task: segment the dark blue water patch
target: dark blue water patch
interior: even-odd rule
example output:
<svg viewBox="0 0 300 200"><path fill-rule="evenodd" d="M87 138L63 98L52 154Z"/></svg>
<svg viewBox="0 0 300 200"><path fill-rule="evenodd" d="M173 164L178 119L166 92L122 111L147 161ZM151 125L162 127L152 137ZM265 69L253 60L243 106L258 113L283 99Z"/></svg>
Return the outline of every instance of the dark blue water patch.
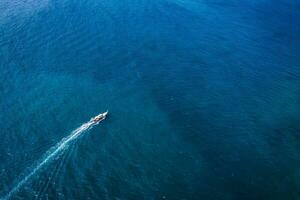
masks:
<svg viewBox="0 0 300 200"><path fill-rule="evenodd" d="M142 75L145 85L149 86L158 104L169 116L174 125L182 130L182 137L197 149L200 155L207 160L210 177L214 176L212 183L207 183L216 186L219 192L226 185L226 192L239 199L268 198L276 191L278 199L285 198L287 189L290 194L289 198L294 199L299 195L296 191L297 183L293 178L285 179L286 187L278 188L276 182L280 183L284 176L291 177L295 172L297 164L297 154L298 144L293 140L297 134L297 123L289 123L297 120L297 115L292 110L300 111L297 104L299 97L294 87L299 83L297 78L290 82L285 78L286 72L296 74L300 71L292 66L288 60L283 61L288 68L283 69L273 61L274 57L266 57L261 60L255 58L260 53L265 54L264 48L253 47L248 38L240 46L246 51L221 54L214 54L210 56L203 54L196 56L190 51L198 48L184 49L186 43L179 47L180 40L176 40L176 45L163 43L165 46L159 47L154 51L150 49L144 49L140 59L152 64L151 70L145 67ZM274 131L274 127L291 130L284 134ZM281 100L280 95L285 95L289 90L293 95ZM247 53L253 51L259 53L252 55L250 60ZM295 53L291 46L290 56L295 58ZM193 60L203 60L203 63L193 64ZM285 110L281 110L279 105L289 105ZM242 188L235 192L230 192L232 188ZM230 35L226 35L229 41L234 42ZM268 41L266 44L260 43L262 47L268 47ZM147 50L156 56L150 57ZM208 190L207 195L212 194L212 190ZM195 47L197 43L189 43ZM269 126L274 126L271 131ZM292 104L286 103L292 100ZM293 129L287 129L290 125ZM274 146L275 141L279 142Z"/></svg>
<svg viewBox="0 0 300 200"><path fill-rule="evenodd" d="M299 34L297 2L245 1L203 1L138 1L50 1L43 7L33 5L26 8L25 14L16 8L11 10L13 20L0 24L0 112L1 125L0 186L1 194L9 190L44 152L82 123L105 109L109 109L112 115L100 126L96 127L70 147L61 158L51 163L13 197L21 199L36 197L43 199L259 199L299 199L299 192L299 88Z"/></svg>
<svg viewBox="0 0 300 200"><path fill-rule="evenodd" d="M294 171L297 164L297 151L298 145L294 140L297 133L298 123L289 123L298 119L295 115L291 115L287 112L284 118L277 119L266 113L269 119L262 118L256 109L262 106L265 112L271 112L274 105L266 106L264 100L256 103L256 106L251 106L255 101L248 96L251 99L243 99L244 93L233 98L240 98L235 101L229 97L226 91L221 90L217 90L219 94L212 95L213 91L208 94L205 89L201 88L197 91L181 85L182 81L177 80L174 84L174 77L162 84L153 83L152 91L157 100L158 104L168 113L171 120L178 127L182 130L182 137L197 149L202 157L206 158L210 169L214 169L212 174L216 176L215 181L219 177L227 177L220 184L242 186L250 191L254 190L253 195L258 195L255 197L270 195L276 186L271 184L260 188L259 180L251 179L253 170L256 174L260 174L260 178L267 180L271 177L280 182L283 175L276 176L277 170L282 171ZM294 188L292 191L297 187L295 182L287 180L288 188ZM187 98L188 94L194 97L197 95L197 104ZM288 131L281 133L273 130L276 126ZM250 194L237 193L236 196L245 198ZM280 193L280 199L285 195L285 187ZM229 177L232 175L238 177L243 177L243 179ZM265 124L271 122L272 129ZM252 181L255 186L247 185ZM240 91L229 89L236 93ZM292 106L292 109L300 110ZM289 125L294 128L288 129ZM285 146L288 140L289 145ZM163 73L161 77L166 77ZM243 146L243 150L238 146Z"/></svg>
<svg viewBox="0 0 300 200"><path fill-rule="evenodd" d="M259 135L261 130L256 127L236 121L240 121L235 118L235 122L223 118L231 116L222 116L219 111L221 107L216 107L217 112L209 108L209 112L203 109L195 111L197 105L186 105L179 100L171 101L161 99L160 95L159 103L165 111L170 114L170 118L176 126L182 129L182 138L193 146L198 149L199 154L206 159L209 171L204 171L211 177L215 177L213 183L211 183L212 179L202 180L207 184L214 185L220 191L225 185L226 191L230 191L232 187L240 189L232 194L238 198L259 198L263 197L268 198L274 193L274 189L276 189L278 200L286 196L286 189L290 190L291 194L290 198L296 198L298 194L292 192L296 191L297 185L294 180L286 179L285 182L286 188L277 188L275 182L282 182L282 177L291 176L296 168L292 167L297 165L297 143L293 142L297 131L285 131L285 134L272 131L268 133L266 130L264 134L269 134L269 136ZM168 93L164 91L164 96L171 96L175 99L182 99L182 96L176 96L178 93ZM251 137L257 137L267 143L262 145ZM241 128L237 128L244 125L244 128L250 129L250 132ZM212 194L212 190L208 190L206 195ZM269 147L272 152L267 152ZM176 105L176 111L174 111L174 105ZM292 126L297 127L297 123ZM239 147L243 145L243 150ZM292 171L291 175L288 171ZM255 176L252 172L255 171Z"/></svg>

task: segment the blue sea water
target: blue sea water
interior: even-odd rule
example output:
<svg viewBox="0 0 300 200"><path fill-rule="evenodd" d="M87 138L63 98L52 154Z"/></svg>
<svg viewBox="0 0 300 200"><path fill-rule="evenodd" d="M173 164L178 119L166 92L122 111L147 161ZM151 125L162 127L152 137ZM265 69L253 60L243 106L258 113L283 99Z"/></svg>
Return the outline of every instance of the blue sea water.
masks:
<svg viewBox="0 0 300 200"><path fill-rule="evenodd" d="M95 115L108 109L111 113L108 118L70 143L52 160L48 162L17 190L10 195L10 199L133 199L205 199L209 200L300 199L300 1L296 0L208 0L126 0L122 1L78 0L0 0L0 199L8 194L43 160L45 153L75 129Z"/></svg>

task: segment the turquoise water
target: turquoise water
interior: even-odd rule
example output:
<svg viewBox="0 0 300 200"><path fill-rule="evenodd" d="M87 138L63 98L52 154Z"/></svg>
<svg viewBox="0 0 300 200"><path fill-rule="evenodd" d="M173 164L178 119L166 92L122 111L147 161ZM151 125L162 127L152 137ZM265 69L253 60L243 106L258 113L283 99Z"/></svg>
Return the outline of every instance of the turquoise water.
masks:
<svg viewBox="0 0 300 200"><path fill-rule="evenodd" d="M300 2L296 0L261 1L181 0L123 1L73 0L0 0L0 198L19 199L208 199L224 200L247 199L300 199L300 12ZM67 144L38 170L32 173L57 148L60 141L94 116L109 109L109 117Z"/></svg>

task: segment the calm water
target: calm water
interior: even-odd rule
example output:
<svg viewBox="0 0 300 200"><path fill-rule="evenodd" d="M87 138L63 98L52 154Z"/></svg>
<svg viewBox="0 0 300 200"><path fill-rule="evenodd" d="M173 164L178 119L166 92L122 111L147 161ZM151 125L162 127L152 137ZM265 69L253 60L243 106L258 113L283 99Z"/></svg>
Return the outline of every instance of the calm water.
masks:
<svg viewBox="0 0 300 200"><path fill-rule="evenodd" d="M300 199L300 1L296 0L225 0L123 0L76 0L0 0L0 198L8 194L49 154L48 150L93 116L109 108L110 117L69 143L51 160L35 173L19 188L11 194L10 199L112 199L116 200L153 199L205 199L209 200Z"/></svg>

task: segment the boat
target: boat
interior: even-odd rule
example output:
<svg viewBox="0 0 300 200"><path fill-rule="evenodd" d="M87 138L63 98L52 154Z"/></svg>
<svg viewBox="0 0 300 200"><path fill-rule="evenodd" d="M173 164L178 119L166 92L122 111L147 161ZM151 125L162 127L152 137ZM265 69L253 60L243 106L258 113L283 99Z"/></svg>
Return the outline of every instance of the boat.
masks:
<svg viewBox="0 0 300 200"><path fill-rule="evenodd" d="M91 119L92 121L92 122L96 123L101 121L105 119L108 114L108 111L105 112L100 114Z"/></svg>

